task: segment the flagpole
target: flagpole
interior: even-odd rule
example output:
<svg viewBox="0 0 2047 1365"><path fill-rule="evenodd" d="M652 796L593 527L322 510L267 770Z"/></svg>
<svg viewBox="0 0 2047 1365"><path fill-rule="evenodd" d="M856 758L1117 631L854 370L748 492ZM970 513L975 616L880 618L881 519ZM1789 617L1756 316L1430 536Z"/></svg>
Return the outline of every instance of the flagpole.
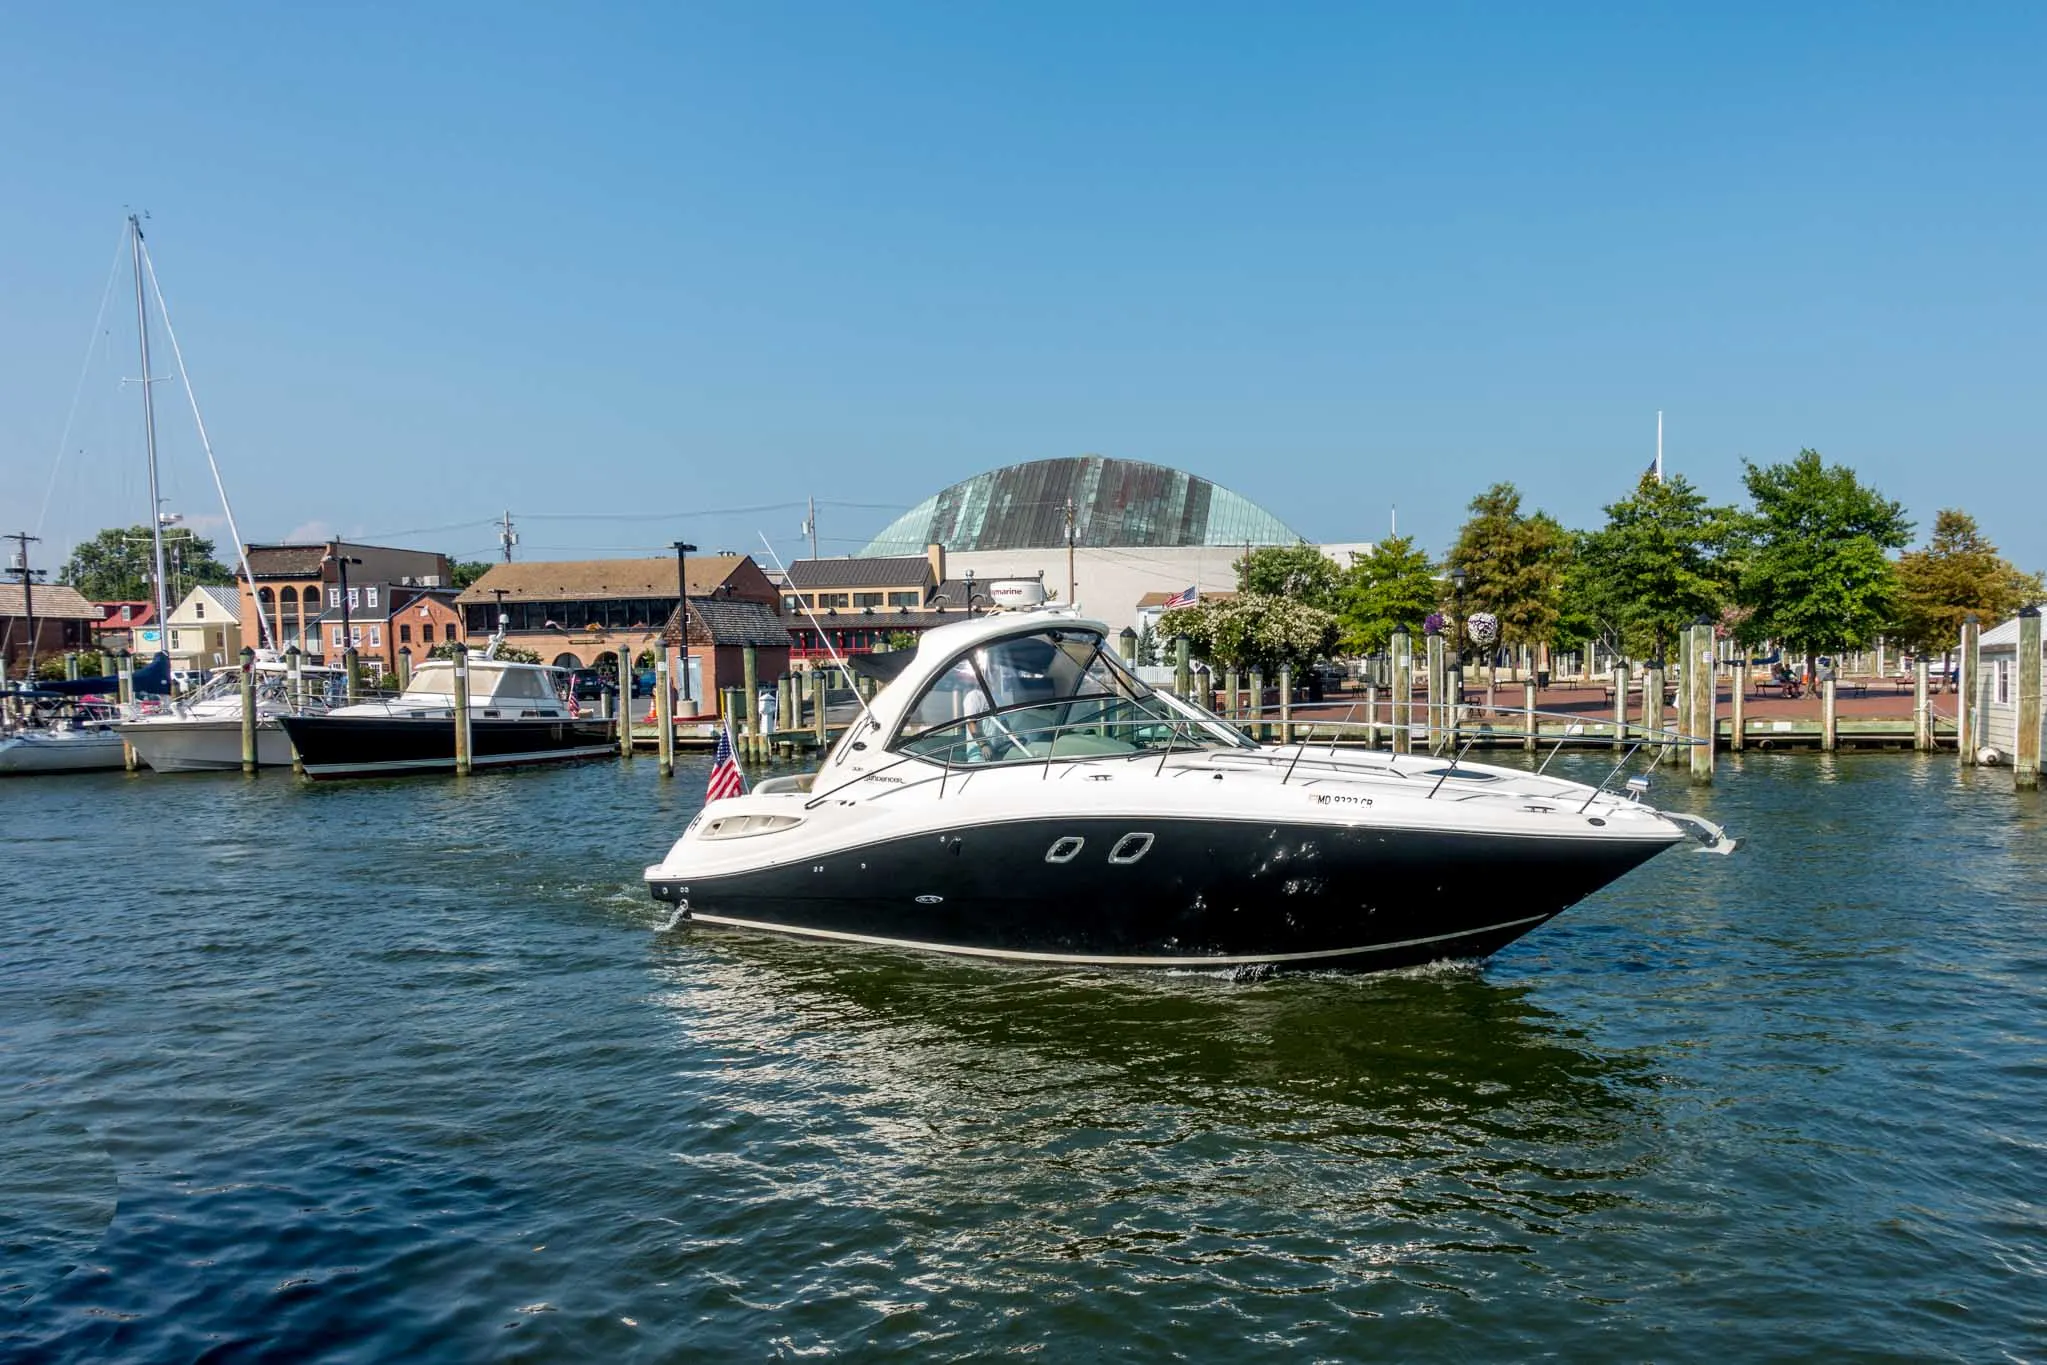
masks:
<svg viewBox="0 0 2047 1365"><path fill-rule="evenodd" d="M1656 479L1660 486L1664 481L1663 454L1663 413L1660 409L1657 414L1657 440L1655 467Z"/></svg>

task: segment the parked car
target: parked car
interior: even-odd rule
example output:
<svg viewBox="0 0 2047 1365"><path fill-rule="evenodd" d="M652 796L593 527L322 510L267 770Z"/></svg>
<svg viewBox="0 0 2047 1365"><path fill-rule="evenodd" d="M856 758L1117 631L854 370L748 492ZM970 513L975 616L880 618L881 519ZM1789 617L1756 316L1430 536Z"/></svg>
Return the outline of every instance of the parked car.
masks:
<svg viewBox="0 0 2047 1365"><path fill-rule="evenodd" d="M615 681L608 675L588 667L571 671L569 681L570 694L578 701L596 701L616 692Z"/></svg>

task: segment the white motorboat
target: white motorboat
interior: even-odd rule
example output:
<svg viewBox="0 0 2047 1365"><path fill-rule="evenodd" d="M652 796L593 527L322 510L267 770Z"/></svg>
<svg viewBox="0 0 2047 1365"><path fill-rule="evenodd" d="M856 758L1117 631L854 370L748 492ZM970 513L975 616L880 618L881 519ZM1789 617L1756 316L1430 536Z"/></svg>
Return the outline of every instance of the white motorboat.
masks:
<svg viewBox="0 0 2047 1365"><path fill-rule="evenodd" d="M241 768L242 708L238 668L216 674L194 694L176 700L160 711L126 720L116 727L145 763L157 772L232 771ZM286 714L322 714L347 679L342 669L304 666L295 684L287 662L273 651L258 651L253 665L257 711L257 761L259 766L289 766L293 760L293 747L277 718Z"/></svg>
<svg viewBox="0 0 2047 1365"><path fill-rule="evenodd" d="M927 632L909 666L875 698L813 775L768 779L749 794L708 803L645 881L683 922L1031 962L1204 968L1248 966L1378 968L1489 955L1689 835L1729 849L1717 827L1643 804L1639 795L1457 758L1260 744L1212 715L1138 681L1106 643L1110 628L1067 611L980 618Z"/></svg>
<svg viewBox="0 0 2047 1365"><path fill-rule="evenodd" d="M76 715L0 734L0 775L25 775L119 769L126 764L122 739L108 724L111 714L90 706L81 706Z"/></svg>

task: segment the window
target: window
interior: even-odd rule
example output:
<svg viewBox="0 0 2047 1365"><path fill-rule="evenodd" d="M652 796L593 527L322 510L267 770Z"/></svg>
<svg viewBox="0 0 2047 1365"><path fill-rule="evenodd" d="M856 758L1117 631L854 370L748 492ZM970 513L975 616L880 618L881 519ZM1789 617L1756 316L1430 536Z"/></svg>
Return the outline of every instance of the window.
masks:
<svg viewBox="0 0 2047 1365"><path fill-rule="evenodd" d="M2007 704L2011 701L2009 667L2010 661L2000 659L1995 661L1994 670L1994 700L2000 704Z"/></svg>
<svg viewBox="0 0 2047 1365"><path fill-rule="evenodd" d="M919 607L922 603L922 593L915 591L891 591L886 594L886 605L893 607Z"/></svg>
<svg viewBox="0 0 2047 1365"><path fill-rule="evenodd" d="M797 594L790 594L783 597L783 610L791 612L798 611L805 605L803 597Z"/></svg>
<svg viewBox="0 0 2047 1365"><path fill-rule="evenodd" d="M342 627L336 625L332 630L332 644L337 649L345 647L347 642Z"/></svg>
<svg viewBox="0 0 2047 1365"><path fill-rule="evenodd" d="M120 618L124 623L132 621L133 617L133 606L123 605L120 610Z"/></svg>
<svg viewBox="0 0 2047 1365"><path fill-rule="evenodd" d="M853 595L853 606L857 608L876 607L884 604L884 594L879 592L858 592Z"/></svg>
<svg viewBox="0 0 2047 1365"><path fill-rule="evenodd" d="M374 608L378 606L378 588L374 585L364 588L365 602L368 607Z"/></svg>
<svg viewBox="0 0 2047 1365"><path fill-rule="evenodd" d="M203 601L194 601L194 618L203 620L205 615Z"/></svg>
<svg viewBox="0 0 2047 1365"><path fill-rule="evenodd" d="M379 625L372 624L368 629L368 644L374 648L381 648L381 629Z"/></svg>
<svg viewBox="0 0 2047 1365"><path fill-rule="evenodd" d="M359 649L363 643L363 627L356 625L351 625L349 629L350 645Z"/></svg>
<svg viewBox="0 0 2047 1365"><path fill-rule="evenodd" d="M399 643L409 645L412 641L412 630L409 623L400 623L399 628Z"/></svg>
<svg viewBox="0 0 2047 1365"><path fill-rule="evenodd" d="M347 592L348 606L351 611L358 609L360 605L360 589L351 587Z"/></svg>
<svg viewBox="0 0 2047 1365"><path fill-rule="evenodd" d="M844 607L850 606L850 598L848 593L817 593L815 605L821 608Z"/></svg>
<svg viewBox="0 0 2047 1365"><path fill-rule="evenodd" d="M341 604L341 596L339 587L328 589L329 607L338 609Z"/></svg>
<svg viewBox="0 0 2047 1365"><path fill-rule="evenodd" d="M434 643L435 637L435 628L433 623L427 622L422 624L421 631L422 642L428 644ZM453 629L451 625L449 638L453 640Z"/></svg>

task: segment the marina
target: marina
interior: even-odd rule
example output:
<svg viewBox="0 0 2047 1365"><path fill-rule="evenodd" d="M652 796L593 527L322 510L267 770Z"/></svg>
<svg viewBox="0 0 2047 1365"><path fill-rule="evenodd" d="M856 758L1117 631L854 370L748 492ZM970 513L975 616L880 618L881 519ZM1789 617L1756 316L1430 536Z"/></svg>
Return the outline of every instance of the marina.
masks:
<svg viewBox="0 0 2047 1365"><path fill-rule="evenodd" d="M10 963L0 979L12 1225L26 1230L0 1290L15 1348L33 1359L159 1358L241 1348L311 1357L504 1359L896 1353L979 1360L992 1349L1203 1355L1224 1311L1253 1359L1328 1356L1980 1359L2025 1355L2046 1329L2038 1299L2039 974L2047 827L2002 774L1939 755L1746 755L1727 757L1712 788L1659 787L1661 799L1758 837L1733 858L1660 857L1478 968L1241 979L1024 967L664 926L638 866L698 812L709 760L685 753L671 782L648 760L390 782L105 773L4 791ZM98 852L148 837L150 877L97 876ZM1596 782L1603 757L1563 755L1568 775ZM1479 878L1472 894L1511 906L1518 887Z"/></svg>

